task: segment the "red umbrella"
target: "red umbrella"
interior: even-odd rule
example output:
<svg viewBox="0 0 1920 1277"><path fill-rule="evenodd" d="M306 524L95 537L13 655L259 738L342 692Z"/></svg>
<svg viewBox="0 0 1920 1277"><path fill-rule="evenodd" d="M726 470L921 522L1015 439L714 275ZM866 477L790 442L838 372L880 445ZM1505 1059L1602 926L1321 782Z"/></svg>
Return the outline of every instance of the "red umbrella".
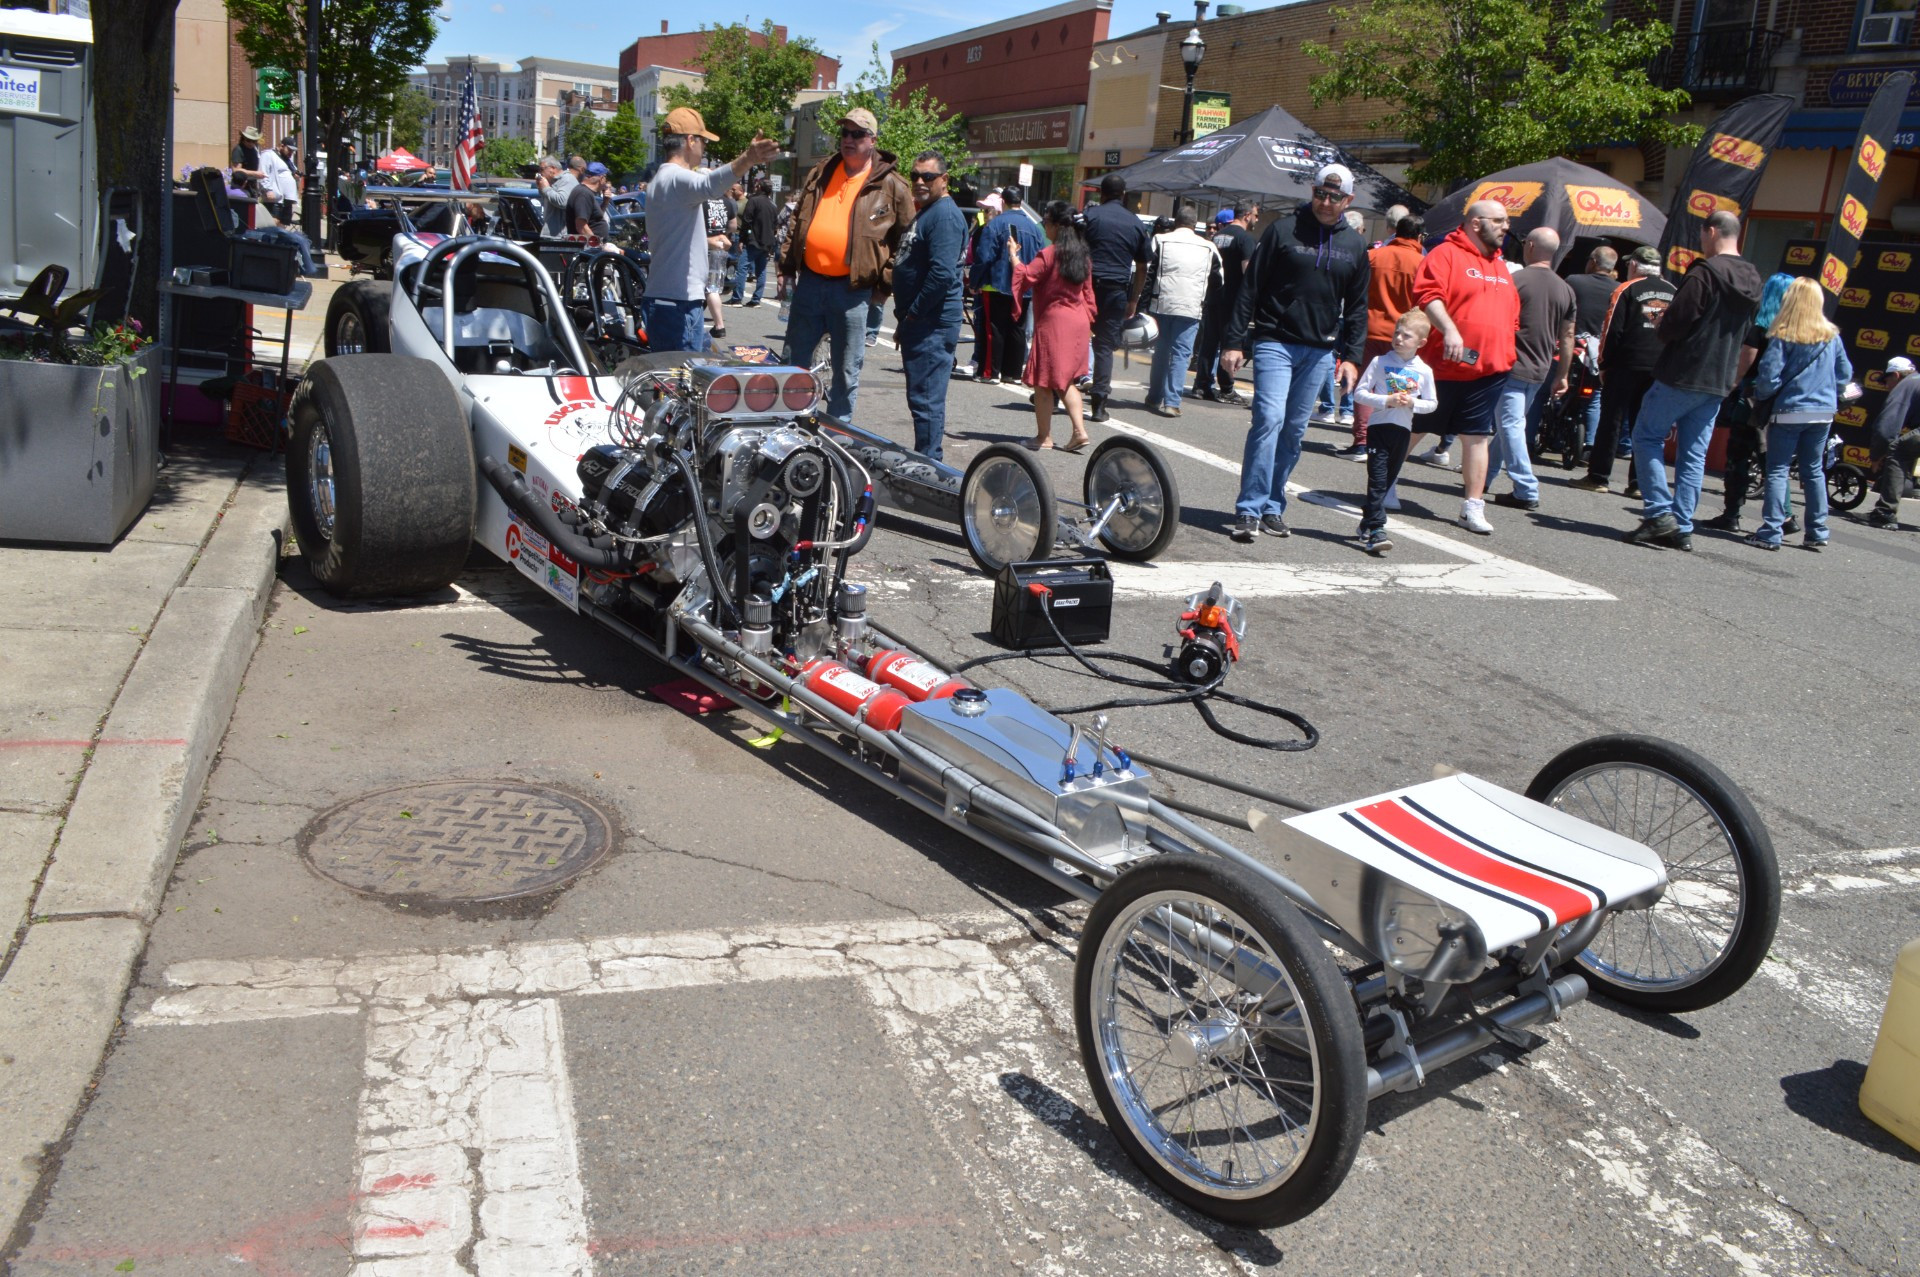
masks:
<svg viewBox="0 0 1920 1277"><path fill-rule="evenodd" d="M432 171L433 166L403 148L396 148L377 159L375 166L378 171L393 173L424 172Z"/></svg>

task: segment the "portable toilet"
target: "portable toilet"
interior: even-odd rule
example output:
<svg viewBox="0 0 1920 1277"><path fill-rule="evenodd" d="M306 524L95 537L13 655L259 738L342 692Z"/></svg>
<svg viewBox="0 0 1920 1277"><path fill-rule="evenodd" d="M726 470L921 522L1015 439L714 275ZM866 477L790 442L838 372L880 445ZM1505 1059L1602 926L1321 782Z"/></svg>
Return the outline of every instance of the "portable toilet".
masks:
<svg viewBox="0 0 1920 1277"><path fill-rule="evenodd" d="M0 8L0 295L18 296L44 267L57 263L69 270L69 288L92 287L97 273L96 143L91 88L93 53L91 22L88 18Z"/></svg>

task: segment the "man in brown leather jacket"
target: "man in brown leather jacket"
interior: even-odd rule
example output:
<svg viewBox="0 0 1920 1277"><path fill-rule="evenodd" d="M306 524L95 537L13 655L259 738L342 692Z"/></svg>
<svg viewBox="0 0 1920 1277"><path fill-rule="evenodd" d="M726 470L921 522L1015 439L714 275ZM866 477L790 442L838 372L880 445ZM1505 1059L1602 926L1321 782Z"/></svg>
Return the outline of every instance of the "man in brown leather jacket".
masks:
<svg viewBox="0 0 1920 1277"><path fill-rule="evenodd" d="M876 118L865 108L853 108L840 121L839 151L809 172L803 182L781 268L797 277L787 330L785 362L809 367L822 335L829 340L832 375L825 411L838 420L851 421L865 349L864 336L868 304L883 300L890 293L893 255L902 235L915 216L911 190L895 169L895 157L876 148Z"/></svg>

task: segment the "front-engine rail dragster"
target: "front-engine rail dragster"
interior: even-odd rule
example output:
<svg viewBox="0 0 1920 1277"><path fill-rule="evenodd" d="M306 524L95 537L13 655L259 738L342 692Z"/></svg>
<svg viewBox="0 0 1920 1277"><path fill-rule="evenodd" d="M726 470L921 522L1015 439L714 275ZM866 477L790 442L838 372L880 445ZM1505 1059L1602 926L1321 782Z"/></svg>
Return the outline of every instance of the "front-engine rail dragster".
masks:
<svg viewBox="0 0 1920 1277"><path fill-rule="evenodd" d="M1730 996L1757 970L1777 923L1779 884L1771 843L1750 804L1718 770L1684 749L1640 737L1608 737L1576 745L1546 765L1523 796L1462 773L1283 817L1266 802L1244 817L1211 818L1165 792L1161 777L1191 769L1136 756L1104 720L1069 724L1015 692L945 672L871 616L851 555L871 514L871 477L843 435L815 418L818 383L808 369L699 362L643 370L621 383L589 376L554 283L534 257L508 243L467 239L405 250L391 292L393 354L330 358L312 369L294 405L289 492L300 543L318 580L339 594L401 594L445 587L476 540L559 601L861 778L1091 905L1077 959L1074 998L1079 1045L1091 1089L1114 1136L1148 1176L1171 1195L1223 1221L1266 1228L1300 1218L1330 1198L1353 1162L1370 1101L1559 1014L1594 987L1629 1005L1684 1012ZM1218 831L1236 826L1253 837L1242 847Z"/></svg>

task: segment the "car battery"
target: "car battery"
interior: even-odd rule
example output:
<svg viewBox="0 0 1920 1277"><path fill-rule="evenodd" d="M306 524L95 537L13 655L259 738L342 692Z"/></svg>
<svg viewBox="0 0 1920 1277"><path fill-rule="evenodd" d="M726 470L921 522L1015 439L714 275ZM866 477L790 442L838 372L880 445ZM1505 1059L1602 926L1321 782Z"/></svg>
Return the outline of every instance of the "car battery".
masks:
<svg viewBox="0 0 1920 1277"><path fill-rule="evenodd" d="M1051 606L1054 622L1063 638L1076 646L1105 642L1110 634L1114 584L1107 561L1098 557L1013 562L1003 568L996 582L991 627L992 638L1004 647L1019 650L1058 646L1059 641L1043 610L1043 601Z"/></svg>

